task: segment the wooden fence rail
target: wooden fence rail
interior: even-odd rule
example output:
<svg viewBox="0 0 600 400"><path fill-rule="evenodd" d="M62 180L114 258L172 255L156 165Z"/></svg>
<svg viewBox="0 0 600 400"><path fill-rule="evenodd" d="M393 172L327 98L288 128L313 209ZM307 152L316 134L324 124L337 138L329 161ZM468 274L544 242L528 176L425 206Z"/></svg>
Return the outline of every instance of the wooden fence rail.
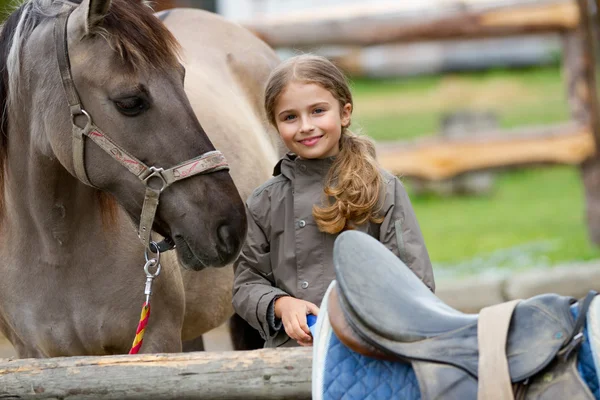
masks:
<svg viewBox="0 0 600 400"><path fill-rule="evenodd" d="M377 150L379 160L384 168L398 175L429 180L441 180L469 172L500 168L510 168L546 164L563 164L578 165L595 153L595 145L594 138L589 127L575 123L560 125L484 133L476 137L458 138L431 137L410 142L380 143Z"/></svg>
<svg viewBox="0 0 600 400"><path fill-rule="evenodd" d="M331 45L345 45L362 46L392 43L502 36L547 32L558 32L572 30L579 25L579 13L576 2L572 0L538 0L521 2L503 2L503 6L481 7L486 2L455 2L441 3L436 7L407 8L402 1L396 7L388 5L384 8L379 9L369 4L353 13L327 12L304 14L296 12L289 16L271 17L244 22L243 25L273 47L297 47Z"/></svg>
<svg viewBox="0 0 600 400"><path fill-rule="evenodd" d="M0 399L112 399L116 400L147 399L159 400L164 399L311 399L312 348L285 348L238 352L209 352L89 357L77 357L42 359L0 360Z"/></svg>

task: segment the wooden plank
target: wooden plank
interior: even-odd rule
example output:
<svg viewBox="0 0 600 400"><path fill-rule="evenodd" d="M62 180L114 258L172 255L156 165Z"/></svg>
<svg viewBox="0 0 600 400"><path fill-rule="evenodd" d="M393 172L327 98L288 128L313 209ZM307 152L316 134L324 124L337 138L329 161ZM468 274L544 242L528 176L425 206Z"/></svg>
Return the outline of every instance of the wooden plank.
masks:
<svg viewBox="0 0 600 400"><path fill-rule="evenodd" d="M311 399L312 348L285 348L238 352L209 352L88 357L76 357L44 359L0 360L0 399L9 399L161 399Z"/></svg>
<svg viewBox="0 0 600 400"><path fill-rule="evenodd" d="M409 143L378 143L378 159L383 167L397 175L433 180L445 179L472 171L511 167L519 167L536 164L579 164L595 153L594 141L589 127L576 124L565 124L567 125L524 129L514 131L494 132L470 139L432 138Z"/></svg>
<svg viewBox="0 0 600 400"><path fill-rule="evenodd" d="M579 25L579 12L576 3L572 0L541 0L523 4L517 2L497 8L478 8L465 4L463 8L451 3L432 9L423 9L420 14L415 11L395 13L393 9L381 10L379 14L372 13L342 17L329 13L322 13L307 19L301 15L283 16L249 21L242 24L273 47L303 47L327 45L350 45L363 46L390 43L505 36L572 30Z"/></svg>

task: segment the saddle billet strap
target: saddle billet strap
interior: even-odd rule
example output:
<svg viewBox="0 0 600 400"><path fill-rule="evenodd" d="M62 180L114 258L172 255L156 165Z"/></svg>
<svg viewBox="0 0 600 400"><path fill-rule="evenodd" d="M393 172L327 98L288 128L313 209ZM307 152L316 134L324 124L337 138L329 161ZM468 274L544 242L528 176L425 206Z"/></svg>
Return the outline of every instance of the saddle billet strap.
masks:
<svg viewBox="0 0 600 400"><path fill-rule="evenodd" d="M587 319L587 314L593 300L599 293L591 289L584 299L579 301L577 318L575 322L574 328L570 336L565 339L564 346L559 354L562 357L568 358L572 351L579 347L582 339L582 332Z"/></svg>
<svg viewBox="0 0 600 400"><path fill-rule="evenodd" d="M506 354L506 343L510 324L513 312L520 300L511 301L484 308L480 311L478 325L478 348L479 352L478 375L479 383L478 400L514 400L510 374Z"/></svg>

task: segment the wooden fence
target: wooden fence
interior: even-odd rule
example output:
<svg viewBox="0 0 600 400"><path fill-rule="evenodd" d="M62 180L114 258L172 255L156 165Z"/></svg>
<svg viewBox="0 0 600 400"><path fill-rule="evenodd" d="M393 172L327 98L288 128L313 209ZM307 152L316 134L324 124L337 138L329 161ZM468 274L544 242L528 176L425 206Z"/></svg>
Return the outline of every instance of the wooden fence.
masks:
<svg viewBox="0 0 600 400"><path fill-rule="evenodd" d="M164 399L245 399L311 399L312 348L283 348L285 349L229 352L198 352L194 353L77 357L42 359L0 360L0 399L112 399L116 400L147 399L159 400Z"/></svg>
<svg viewBox="0 0 600 400"><path fill-rule="evenodd" d="M344 4L331 10L321 10L317 13L309 12L295 12L288 16L267 17L245 22L245 26L266 42L273 47L300 47L330 45L344 45L359 46L439 40L466 39L551 32L565 32L578 28L580 17L577 5L574 1L558 0L537 0L504 2L492 1L466 1L459 2L440 2L434 7L431 3L399 2L394 6L387 4L383 7L377 7L377 3L354 6Z"/></svg>

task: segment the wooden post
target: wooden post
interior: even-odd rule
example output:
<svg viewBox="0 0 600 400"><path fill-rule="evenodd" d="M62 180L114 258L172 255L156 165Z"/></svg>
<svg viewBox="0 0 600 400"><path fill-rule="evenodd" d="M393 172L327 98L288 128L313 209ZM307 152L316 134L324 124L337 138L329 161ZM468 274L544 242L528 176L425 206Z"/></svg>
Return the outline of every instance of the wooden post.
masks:
<svg viewBox="0 0 600 400"><path fill-rule="evenodd" d="M597 13L591 15L587 0L578 0L581 24L579 30L564 35L564 58L563 62L570 106L573 118L591 127L595 143L595 153L581 164L581 172L585 190L586 212L589 239L596 245L600 245L600 159L598 155L600 147L600 121L598 117L598 90L596 84L595 67L599 64L598 43L598 36L599 30ZM593 0L598 8L598 0Z"/></svg>
<svg viewBox="0 0 600 400"><path fill-rule="evenodd" d="M142 399L311 399L312 348L286 348L233 352L209 352L88 357L76 357L45 359L0 360L0 399L117 399L121 400Z"/></svg>
<svg viewBox="0 0 600 400"><path fill-rule="evenodd" d="M591 116L591 92L593 88L589 86L588 64L591 60L585 58L587 57L584 50L584 39L582 30L578 29L564 34L562 38L563 44L563 78L565 82L567 90L567 98L573 120L577 121L583 124L589 124Z"/></svg>

